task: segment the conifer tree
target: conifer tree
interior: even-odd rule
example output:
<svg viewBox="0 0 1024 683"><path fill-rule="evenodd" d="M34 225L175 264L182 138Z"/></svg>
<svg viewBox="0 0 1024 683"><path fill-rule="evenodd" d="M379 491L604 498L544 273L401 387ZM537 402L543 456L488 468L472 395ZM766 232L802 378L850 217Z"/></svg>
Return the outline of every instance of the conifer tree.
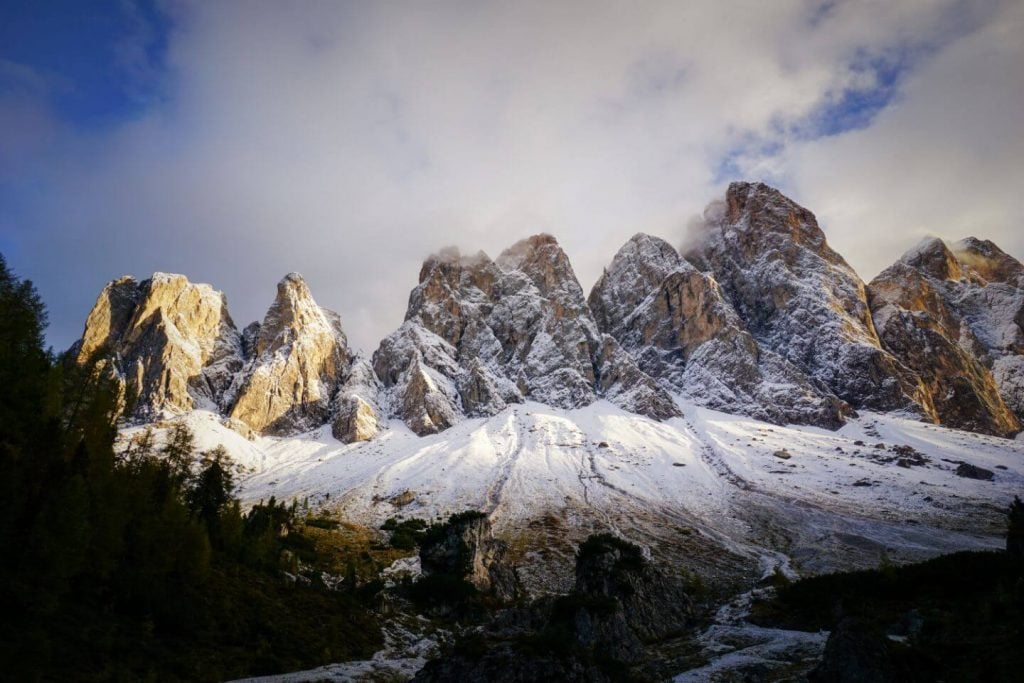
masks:
<svg viewBox="0 0 1024 683"><path fill-rule="evenodd" d="M1024 557L1024 502L1016 495L1014 500L1011 504L1008 511L1008 526L1006 548L1007 552L1018 557Z"/></svg>

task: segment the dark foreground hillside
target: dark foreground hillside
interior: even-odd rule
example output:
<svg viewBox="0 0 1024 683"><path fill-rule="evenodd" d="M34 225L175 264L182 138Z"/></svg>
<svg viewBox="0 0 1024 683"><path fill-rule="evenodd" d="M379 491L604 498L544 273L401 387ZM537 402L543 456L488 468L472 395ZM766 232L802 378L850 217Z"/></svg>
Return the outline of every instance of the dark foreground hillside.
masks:
<svg viewBox="0 0 1024 683"><path fill-rule="evenodd" d="M782 587L774 600L755 605L753 621L761 625L811 631L826 630L831 632L821 664L810 677L812 681L1014 681L1024 680L1024 556L1007 552L962 552L911 565L813 577Z"/></svg>

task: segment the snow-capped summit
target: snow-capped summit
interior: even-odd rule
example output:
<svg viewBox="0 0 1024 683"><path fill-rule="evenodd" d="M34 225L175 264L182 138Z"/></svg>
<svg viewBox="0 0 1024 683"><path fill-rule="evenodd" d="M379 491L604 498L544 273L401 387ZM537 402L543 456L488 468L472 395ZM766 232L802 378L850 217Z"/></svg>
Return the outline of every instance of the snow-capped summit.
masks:
<svg viewBox="0 0 1024 683"><path fill-rule="evenodd" d="M412 291L406 321L394 334L388 336L374 355L374 368L392 397L385 403L416 432L436 431L450 426L450 415L493 415L510 403L518 403L527 398L562 408L580 407L604 396L624 407L661 418L678 414L671 397L635 366L614 340L601 337L567 256L551 235L536 235L514 244L494 262L483 252L467 258L450 249L427 259L421 270L419 285Z"/></svg>
<svg viewBox="0 0 1024 683"><path fill-rule="evenodd" d="M158 273L141 283L128 276L109 283L100 295L72 352L81 363L100 357L124 383L127 396L138 396L133 416L145 420L197 408L213 410L245 436L294 434L330 424L333 435L345 442L370 440L395 417L421 435L447 430L465 418L494 416L514 404L532 401L558 409L578 409L604 398L625 410L662 421L680 415L677 399L778 424L792 423L837 428L857 409L903 412L937 422L1003 436L1019 432L1024 414L1024 266L990 242L970 237L950 247L936 238L924 240L874 280L869 290L841 256L830 248L812 213L770 187L757 183L735 183L705 211L703 227L684 256L663 240L640 233L625 242L586 299L567 256L553 236L543 233L519 241L493 259L483 252L465 256L451 247L425 259L401 326L383 340L371 358L354 359L337 314L318 306L300 274L285 275L263 321L237 331L221 293L180 276Z"/></svg>
<svg viewBox="0 0 1024 683"><path fill-rule="evenodd" d="M332 399L348 373L351 357L338 315L317 305L301 275L290 273L279 282L275 299L258 329L249 331L254 337L251 357L229 393L230 418L243 422L257 433L284 434L311 429L328 421Z"/></svg>
<svg viewBox="0 0 1024 683"><path fill-rule="evenodd" d="M848 405L825 389L812 383L798 368L770 350L760 349L712 277L699 272L662 239L637 233L620 249L591 292L590 305L598 324L635 357L641 369L664 383L667 387L703 405L778 423L803 423L835 428L842 424L844 415L852 413Z"/></svg>
<svg viewBox="0 0 1024 683"><path fill-rule="evenodd" d="M954 244L953 249L957 259L964 265L972 276L986 283L1000 283L1024 289L1024 265L1004 252L991 241L968 237Z"/></svg>
<svg viewBox="0 0 1024 683"><path fill-rule="evenodd" d="M935 419L928 394L917 377L880 346L868 306L864 283L838 253L831 249L813 214L772 188L760 183L739 182L730 184L724 202L714 202L705 214L704 230L686 257L698 268L713 276L751 334L763 349L774 351L856 408L879 410L910 410Z"/></svg>

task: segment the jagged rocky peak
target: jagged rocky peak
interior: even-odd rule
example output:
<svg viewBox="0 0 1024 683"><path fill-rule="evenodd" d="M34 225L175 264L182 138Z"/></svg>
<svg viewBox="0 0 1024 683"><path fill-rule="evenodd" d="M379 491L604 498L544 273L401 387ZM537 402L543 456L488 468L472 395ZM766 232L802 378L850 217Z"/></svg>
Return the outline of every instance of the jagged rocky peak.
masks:
<svg viewBox="0 0 1024 683"><path fill-rule="evenodd" d="M1019 261L1005 253L991 241L968 237L954 244L953 251L957 260L975 276L987 283L1001 283L1018 288L1024 288L1024 265Z"/></svg>
<svg viewBox="0 0 1024 683"><path fill-rule="evenodd" d="M1014 348L1015 340L1021 339L1019 322L1013 319L1024 311L1024 292L1016 284L1022 266L991 243L969 238L950 249L942 239L928 237L875 278L868 287L875 326L885 348L920 375L929 390L940 421L950 426L1004 436L1020 431L1024 405L1024 345Z"/></svg>
<svg viewBox="0 0 1024 683"><path fill-rule="evenodd" d="M230 417L245 423L256 432L264 434L286 434L307 430L326 423L330 416L332 398L348 375L351 356L338 315L317 305L301 275L290 273L279 282L275 299L258 329L247 328L248 345L253 350L230 392Z"/></svg>
<svg viewBox="0 0 1024 683"><path fill-rule="evenodd" d="M959 261L942 239L935 237L927 237L903 255L896 264L902 264L932 278L936 278L940 280L960 280L963 275Z"/></svg>
<svg viewBox="0 0 1024 683"><path fill-rule="evenodd" d="M830 248L812 213L763 183L731 183L724 201L713 202L704 213L704 224L686 257L701 270L712 275L762 349L774 351L853 407L878 410L907 410L936 419L928 393L918 377L881 348L870 313L864 284L840 255Z"/></svg>
<svg viewBox="0 0 1024 683"><path fill-rule="evenodd" d="M807 379L801 371L771 351L760 349L720 290L714 279L695 270L666 240L639 233L626 242L594 286L590 296L590 307L602 330L612 335L636 360L641 370L698 403L720 410L736 412L779 423L806 423L835 428L842 424L844 416L852 412L847 404Z"/></svg>
<svg viewBox="0 0 1024 683"><path fill-rule="evenodd" d="M586 405L603 396L627 409L661 418L679 414L670 396L635 366L631 358L599 332L567 256L551 235L539 235L519 241L494 261L482 253L467 257L450 248L427 259L420 273L420 282L411 293L405 323L383 341L372 359L375 370L387 391L389 410L420 434L445 428L464 415L493 415L512 403L530 399L565 409Z"/></svg>
<svg viewBox="0 0 1024 683"><path fill-rule="evenodd" d="M537 401L564 408L586 405L597 399L595 388L597 377L596 358L600 350L600 335L592 318L583 293L567 256L552 236L541 234L524 239L505 250L496 261L504 273L498 285L496 302L488 319L488 325L502 346L501 356L510 378L514 380L524 395Z"/></svg>
<svg viewBox="0 0 1024 683"><path fill-rule="evenodd" d="M993 376L1004 400L1020 419L1024 422L1024 265L1001 250L991 242L971 237L955 244L953 249L966 275L961 283L948 285L955 293L955 306L986 351L986 363L990 365Z"/></svg>
<svg viewBox="0 0 1024 683"><path fill-rule="evenodd" d="M567 256L558 243L555 237L549 234L542 233L521 240L502 252L498 259L498 265L505 271L518 271L527 275L544 296L564 296L575 303L583 301L583 293Z"/></svg>
<svg viewBox="0 0 1024 683"><path fill-rule="evenodd" d="M83 363L102 355L109 358L113 368L137 399L133 411L137 417L150 418L167 411L180 411L200 407L214 408L229 385L233 374L242 364L240 337L228 312L225 296L208 285L191 283L184 275L155 273L151 278L140 282L131 277L123 277L110 283L103 289L87 319L82 338L76 346L76 358Z"/></svg>
<svg viewBox="0 0 1024 683"><path fill-rule="evenodd" d="M423 325L452 345L458 345L466 326L479 312L478 307L485 304L492 298L494 285L500 275L500 271L487 255L481 251L471 256L462 256L457 248L449 247L426 259L421 268L418 286L411 291L406 318L420 321Z"/></svg>

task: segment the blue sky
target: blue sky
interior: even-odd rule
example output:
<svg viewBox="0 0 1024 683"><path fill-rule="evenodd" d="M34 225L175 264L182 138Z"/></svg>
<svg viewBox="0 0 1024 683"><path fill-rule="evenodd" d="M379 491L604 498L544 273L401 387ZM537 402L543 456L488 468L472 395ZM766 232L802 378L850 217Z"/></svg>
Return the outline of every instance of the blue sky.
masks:
<svg viewBox="0 0 1024 683"><path fill-rule="evenodd" d="M226 291L238 324L262 316L283 273L301 271L321 303L340 312L350 336L367 351L400 322L422 257L449 244L495 254L516 239L542 230L554 233L568 252L586 289L629 235L645 230L680 244L705 207L733 179L758 179L777 185L817 214L833 245L868 279L925 235L989 237L1020 258L1024 253L1018 188L1024 186L1023 10L1020 2L938 0L726 2L407 3L125 2L5 2L0 11L0 248L18 272L35 280L51 309L51 342L60 348L73 341L96 294L107 280L126 273L180 272Z"/></svg>
<svg viewBox="0 0 1024 683"><path fill-rule="evenodd" d="M144 114L150 107L158 106L163 96L163 72L170 21L166 14L152 2L128 3L65 0L38 2L20 0L4 3L0 10L0 52L4 61L0 83L6 93L28 90L35 91L61 120L79 129L93 129L116 125L125 119Z"/></svg>

